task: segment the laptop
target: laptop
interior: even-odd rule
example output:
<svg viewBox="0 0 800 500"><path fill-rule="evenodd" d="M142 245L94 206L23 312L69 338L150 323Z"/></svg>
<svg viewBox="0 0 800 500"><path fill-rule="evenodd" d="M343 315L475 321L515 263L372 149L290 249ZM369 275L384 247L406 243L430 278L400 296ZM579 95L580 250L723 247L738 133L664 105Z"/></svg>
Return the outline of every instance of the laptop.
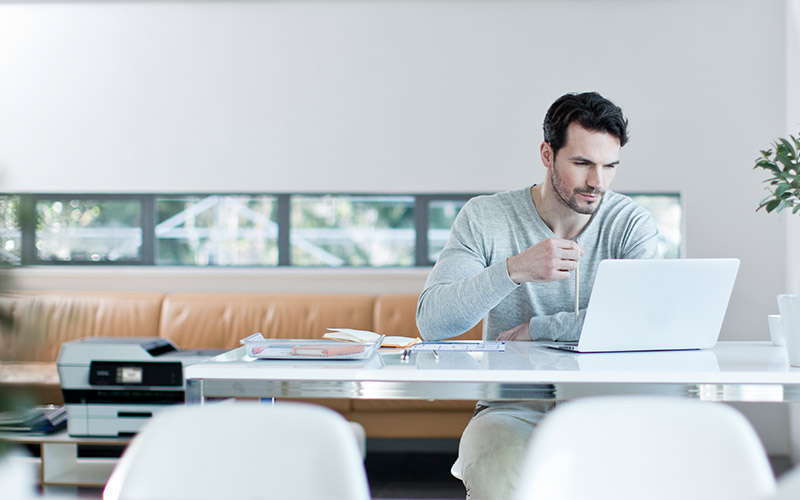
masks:
<svg viewBox="0 0 800 500"><path fill-rule="evenodd" d="M732 291L739 266L739 259L638 259L604 260L599 264L579 341L569 342L539 342L540 345L577 352L607 352L681 350L711 348L716 344Z"/></svg>

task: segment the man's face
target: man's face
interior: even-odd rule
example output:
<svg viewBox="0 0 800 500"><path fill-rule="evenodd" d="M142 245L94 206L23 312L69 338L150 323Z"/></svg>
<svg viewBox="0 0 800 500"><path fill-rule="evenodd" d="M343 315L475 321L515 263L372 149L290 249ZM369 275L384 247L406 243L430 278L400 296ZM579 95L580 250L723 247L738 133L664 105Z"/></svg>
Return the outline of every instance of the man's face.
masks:
<svg viewBox="0 0 800 500"><path fill-rule="evenodd" d="M542 149L542 159L550 171L551 184L557 196L567 207L580 214L591 214L595 212L615 175L621 148L619 139L608 133L587 130L574 121L568 128L566 144L554 155L546 142Z"/></svg>

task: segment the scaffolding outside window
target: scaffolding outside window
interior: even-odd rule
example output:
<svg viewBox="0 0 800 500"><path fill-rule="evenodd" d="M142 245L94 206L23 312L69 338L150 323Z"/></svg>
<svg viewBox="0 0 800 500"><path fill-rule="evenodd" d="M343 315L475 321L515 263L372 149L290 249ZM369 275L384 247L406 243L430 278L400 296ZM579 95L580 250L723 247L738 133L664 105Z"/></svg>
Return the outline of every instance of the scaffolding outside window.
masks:
<svg viewBox="0 0 800 500"><path fill-rule="evenodd" d="M295 266L358 267L414 267L414 198L398 196L348 196L330 195L316 196L292 196L291 203L291 245L290 254L291 264Z"/></svg>
<svg viewBox="0 0 800 500"><path fill-rule="evenodd" d="M155 227L155 265L232 266L276 266L278 262L278 239L277 200L270 196L236 196L211 195L183 197L159 197L156 201L157 221Z"/></svg>

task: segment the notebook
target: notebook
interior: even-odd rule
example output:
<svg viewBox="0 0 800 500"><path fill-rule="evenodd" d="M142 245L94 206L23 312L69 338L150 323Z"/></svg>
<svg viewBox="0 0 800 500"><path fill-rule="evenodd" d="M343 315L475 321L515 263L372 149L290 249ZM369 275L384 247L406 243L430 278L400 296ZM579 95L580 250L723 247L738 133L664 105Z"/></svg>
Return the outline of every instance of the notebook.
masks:
<svg viewBox="0 0 800 500"><path fill-rule="evenodd" d="M739 265L739 259L624 259L620 260L604 260L599 264L579 341L575 342L541 342L545 346L577 352L603 352L681 350L711 348L716 344L734 284Z"/></svg>

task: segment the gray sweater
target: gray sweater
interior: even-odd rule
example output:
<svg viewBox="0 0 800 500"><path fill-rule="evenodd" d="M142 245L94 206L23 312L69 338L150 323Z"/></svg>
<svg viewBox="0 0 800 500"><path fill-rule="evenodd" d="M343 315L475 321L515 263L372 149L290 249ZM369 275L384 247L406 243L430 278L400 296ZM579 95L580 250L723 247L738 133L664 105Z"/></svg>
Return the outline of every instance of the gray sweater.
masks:
<svg viewBox="0 0 800 500"><path fill-rule="evenodd" d="M429 276L417 305L417 323L424 340L436 340L459 336L483 320L483 339L494 340L502 332L529 320L532 340L574 340L578 338L599 262L604 259L625 258L654 258L658 257L657 230L651 214L628 197L608 190L597 211L577 240L587 253L579 260L580 274L580 316L574 314L574 278L546 283L525 283L518 285L508 277L506 259L545 239L557 237L540 218L528 188L477 197L468 201L459 213L453 225L449 240Z"/></svg>

